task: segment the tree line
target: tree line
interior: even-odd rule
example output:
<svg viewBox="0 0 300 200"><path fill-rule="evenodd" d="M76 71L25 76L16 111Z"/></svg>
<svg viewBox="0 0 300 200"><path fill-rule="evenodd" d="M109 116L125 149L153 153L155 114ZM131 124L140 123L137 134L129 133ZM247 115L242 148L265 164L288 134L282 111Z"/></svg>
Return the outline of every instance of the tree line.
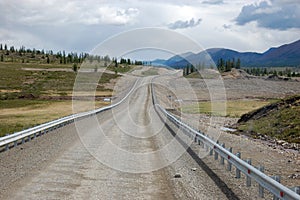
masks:
<svg viewBox="0 0 300 200"><path fill-rule="evenodd" d="M183 68L183 76L186 76L192 73L197 71L195 67L193 65L189 64L187 64L186 67Z"/></svg>
<svg viewBox="0 0 300 200"><path fill-rule="evenodd" d="M266 68L244 68L245 71L249 74L256 76L260 76L275 75L279 76L294 77L300 77L300 73L293 71L289 68L285 68L284 70L280 69Z"/></svg>
<svg viewBox="0 0 300 200"><path fill-rule="evenodd" d="M232 68L240 69L241 67L241 60L238 58L236 61L233 57L233 59L224 60L223 58L219 58L221 59L218 59L217 64L217 68L219 71L220 72L226 72L231 71Z"/></svg>
<svg viewBox="0 0 300 200"><path fill-rule="evenodd" d="M225 72L231 71L232 68L240 69L241 67L241 60L238 58L236 61L233 57L233 59L224 60L223 58L219 58L217 62L217 68L220 73ZM185 76L197 71L197 69L203 69L205 68L205 64L203 62L202 64L198 64L196 67L190 64L187 64L183 69L183 76ZM211 66L209 67L213 69L213 66Z"/></svg>
<svg viewBox="0 0 300 200"><path fill-rule="evenodd" d="M6 62L29 63L33 63L56 64L73 64L73 68L75 64L80 64L84 61L92 63L95 62L102 63L105 68L109 65L116 62L120 64L137 65L143 64L141 61L131 61L130 59L120 58L120 61L118 62L117 58L111 58L107 55L103 56L95 55L91 55L87 53L81 53L79 54L75 52L66 53L66 51L59 51L55 53L51 50L47 50L47 51L43 49L41 50L26 48L23 45L19 48L15 48L14 46L8 47L7 44L0 44L0 62Z"/></svg>

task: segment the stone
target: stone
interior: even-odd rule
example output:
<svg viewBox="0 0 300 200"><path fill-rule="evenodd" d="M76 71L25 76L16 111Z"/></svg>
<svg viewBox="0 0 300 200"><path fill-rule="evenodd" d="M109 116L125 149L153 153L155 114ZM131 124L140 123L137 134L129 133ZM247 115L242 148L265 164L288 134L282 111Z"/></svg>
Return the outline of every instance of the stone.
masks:
<svg viewBox="0 0 300 200"><path fill-rule="evenodd" d="M176 173L174 176L174 178L181 178L183 176L179 173Z"/></svg>

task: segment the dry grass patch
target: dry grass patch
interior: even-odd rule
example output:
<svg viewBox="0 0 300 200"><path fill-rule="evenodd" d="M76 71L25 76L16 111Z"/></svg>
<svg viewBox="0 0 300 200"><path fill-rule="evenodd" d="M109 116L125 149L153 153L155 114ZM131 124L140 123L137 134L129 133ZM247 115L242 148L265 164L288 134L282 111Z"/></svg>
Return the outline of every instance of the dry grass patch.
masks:
<svg viewBox="0 0 300 200"><path fill-rule="evenodd" d="M254 100L228 100L230 101L214 102L199 102L195 104L189 105L185 105L181 107L182 112L192 114L205 114L217 116L238 117L253 110L257 109L270 103L270 101Z"/></svg>
<svg viewBox="0 0 300 200"><path fill-rule="evenodd" d="M73 114L72 101L44 101L22 100L18 100L19 102L15 102L15 108L2 108L0 111L0 119L1 123L0 130L0 137L6 134L15 132L43 123L68 115ZM76 102L76 106L80 107L80 111L76 109L76 111L81 112L101 107L108 105L107 102L96 101L94 106L92 107L93 104L87 102L81 101L83 102Z"/></svg>

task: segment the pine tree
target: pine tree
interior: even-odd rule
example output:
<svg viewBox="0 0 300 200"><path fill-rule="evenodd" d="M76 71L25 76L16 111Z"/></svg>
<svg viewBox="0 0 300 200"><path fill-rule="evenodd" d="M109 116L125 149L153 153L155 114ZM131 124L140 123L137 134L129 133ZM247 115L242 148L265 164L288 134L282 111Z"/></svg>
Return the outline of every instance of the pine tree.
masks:
<svg viewBox="0 0 300 200"><path fill-rule="evenodd" d="M76 63L74 63L73 66L73 71L76 72L78 71L78 67Z"/></svg>
<svg viewBox="0 0 300 200"><path fill-rule="evenodd" d="M263 73L263 75L267 75L267 70L268 69L264 68Z"/></svg>
<svg viewBox="0 0 300 200"><path fill-rule="evenodd" d="M63 63L66 64L66 55L64 50L63 53Z"/></svg>
<svg viewBox="0 0 300 200"><path fill-rule="evenodd" d="M235 68L238 69L242 68L241 67L241 62L239 58L238 57Z"/></svg>

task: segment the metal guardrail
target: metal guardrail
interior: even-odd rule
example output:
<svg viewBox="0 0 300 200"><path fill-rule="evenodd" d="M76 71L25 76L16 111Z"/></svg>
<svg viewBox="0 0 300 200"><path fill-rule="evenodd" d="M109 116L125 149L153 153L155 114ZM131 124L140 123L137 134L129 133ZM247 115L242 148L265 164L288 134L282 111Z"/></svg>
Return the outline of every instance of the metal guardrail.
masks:
<svg viewBox="0 0 300 200"><path fill-rule="evenodd" d="M237 175L240 176L240 172L244 173L247 178L247 186L251 186L251 179L255 180L259 185L259 193L260 197L263 197L263 187L274 195L274 199L295 200L300 200L300 195L288 188L278 182L271 177L268 176L262 172L264 170L260 170L251 165L251 160L244 161L240 158L240 154L236 155L232 153L232 149L227 149L222 145L206 136L202 133L192 128L188 125L177 118L165 110L162 106L157 103L157 101L153 85L153 82L151 86L153 102L156 108L157 108L173 123L187 134L197 142L198 144L202 143L206 148L210 150L210 154L211 156L214 150L216 160L220 154L221 159L221 163L224 164L224 160L226 160L228 164L228 168L226 168L231 170L231 165L235 166Z"/></svg>
<svg viewBox="0 0 300 200"><path fill-rule="evenodd" d="M26 138L29 142L32 138L34 138L48 132L71 123L77 120L91 116L110 109L115 107L117 106L127 99L128 96L132 93L136 86L139 79L137 79L133 85L130 91L118 102L112 105L101 108L94 110L80 113L71 115L55 120L34 127L6 136L0 138L0 147L4 147L5 145L5 150L7 150L11 147L15 147L16 146L21 142L22 144L26 142Z"/></svg>

